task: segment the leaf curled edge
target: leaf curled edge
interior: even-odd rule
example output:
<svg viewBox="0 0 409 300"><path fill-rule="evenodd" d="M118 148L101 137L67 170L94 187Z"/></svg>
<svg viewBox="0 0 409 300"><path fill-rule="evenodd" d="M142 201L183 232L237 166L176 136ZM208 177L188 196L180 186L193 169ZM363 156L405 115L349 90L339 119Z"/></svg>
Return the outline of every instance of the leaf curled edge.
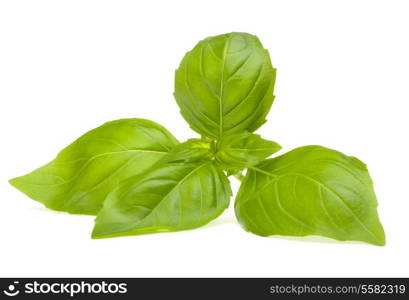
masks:
<svg viewBox="0 0 409 300"><path fill-rule="evenodd" d="M200 146L201 141L192 140L178 146L143 174L130 178L124 182L108 195L103 208L98 215L95 221L95 226L92 234L92 238L102 238L184 230L201 227L217 217L227 208L231 194L230 186L226 176L208 157L207 149Z"/></svg>
<svg viewBox="0 0 409 300"><path fill-rule="evenodd" d="M86 133L60 152L54 160L26 175L11 179L10 184L34 200L41 202L48 208L59 211L63 211L75 214L87 214L94 215L98 213L107 194L121 181L133 175L141 173L159 160L171 149L179 143L162 125L143 119L123 119L109 122Z"/></svg>
<svg viewBox="0 0 409 300"><path fill-rule="evenodd" d="M311 235L319 235L342 241L349 240L362 241L380 246L385 245L385 235L377 213L377 201L373 188L373 184L365 165L356 158L347 156L337 151L319 146L308 146L295 149L276 158L266 160L256 167L250 168L236 198L235 207L236 215L240 223L249 231L262 236L277 235L302 236Z"/></svg>

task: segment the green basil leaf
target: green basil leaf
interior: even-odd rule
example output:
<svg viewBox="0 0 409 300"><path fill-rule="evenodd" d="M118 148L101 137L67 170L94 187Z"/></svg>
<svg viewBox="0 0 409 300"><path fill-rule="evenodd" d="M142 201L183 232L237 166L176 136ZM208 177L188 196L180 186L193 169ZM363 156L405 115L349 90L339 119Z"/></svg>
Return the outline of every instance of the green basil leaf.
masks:
<svg viewBox="0 0 409 300"><path fill-rule="evenodd" d="M356 158L347 156L337 151L319 146L307 146L298 148L276 158L266 160L256 167L252 167L247 173L237 196L235 206L236 215L240 223L249 231L262 236L277 235L298 236L319 235L342 241L349 240L362 241L377 245L385 245L385 239L384 232L377 213L377 201L373 188L373 184L365 165Z"/></svg>
<svg viewBox="0 0 409 300"><path fill-rule="evenodd" d="M154 166L144 173L126 180L109 194L95 221L95 226L92 234L93 238L101 238L171 231L177 231L195 228L206 224L221 214L228 206L231 192L228 180L224 173L209 159L207 149L201 147L199 140L192 140L176 147Z"/></svg>
<svg viewBox="0 0 409 300"><path fill-rule="evenodd" d="M246 33L231 33L207 38L201 41L189 52L185 55L175 75L175 90L174 95L183 116L192 129L205 136L219 140L222 136L244 131L254 131L262 125L274 99L273 94L276 72L272 66L268 52L262 45L257 37Z"/></svg>
<svg viewBox="0 0 409 300"><path fill-rule="evenodd" d="M230 170L231 168L236 169L238 167L242 169L256 165L266 158L280 150L281 146L275 142L263 139L259 135L248 132L225 136L218 144L217 147L216 158L226 169Z"/></svg>
<svg viewBox="0 0 409 300"><path fill-rule="evenodd" d="M106 196L120 181L145 171L165 155L169 150L179 143L165 128L154 122L142 119L123 119L106 123L99 127L88 132L60 152L54 160L42 167L24 176L18 177L10 180L11 184L31 198L40 202L50 209L78 214L95 214L99 211Z"/></svg>

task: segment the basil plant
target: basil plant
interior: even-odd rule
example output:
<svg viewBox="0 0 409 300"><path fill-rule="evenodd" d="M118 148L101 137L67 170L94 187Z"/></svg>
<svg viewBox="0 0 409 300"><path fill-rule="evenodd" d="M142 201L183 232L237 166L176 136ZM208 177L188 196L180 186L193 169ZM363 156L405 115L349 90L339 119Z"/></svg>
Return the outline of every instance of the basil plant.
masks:
<svg viewBox="0 0 409 300"><path fill-rule="evenodd" d="M60 152L54 160L26 175L9 180L11 184L31 198L54 210L77 214L96 215L92 238L101 238L185 230L203 226L218 217L228 206L232 194L228 177L233 175L242 181L234 205L237 219L244 229L260 236L282 235L287 236L318 235L342 241L361 241L376 245L385 245L385 235L377 213L377 202L371 179L365 164L356 158L322 146L303 146L276 157L268 158L282 148L278 143L263 138L253 132L263 125L274 100L274 89L276 72L271 63L268 51L264 48L257 37L246 33L230 33L204 39L185 55L176 71L174 96L184 119L200 136L181 143L161 125L145 119L125 119L109 122L86 133Z"/></svg>

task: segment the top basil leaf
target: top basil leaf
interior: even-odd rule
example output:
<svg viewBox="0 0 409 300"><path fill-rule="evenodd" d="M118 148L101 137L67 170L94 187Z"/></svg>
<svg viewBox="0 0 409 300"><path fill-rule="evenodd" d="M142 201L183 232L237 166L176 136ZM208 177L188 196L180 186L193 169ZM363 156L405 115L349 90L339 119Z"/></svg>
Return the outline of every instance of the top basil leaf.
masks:
<svg viewBox="0 0 409 300"><path fill-rule="evenodd" d="M247 132L235 134L224 137L217 145L216 158L226 170L239 168L242 169L256 165L266 158L273 154L281 149L281 146L275 142L263 139L259 135Z"/></svg>
<svg viewBox="0 0 409 300"><path fill-rule="evenodd" d="M92 234L93 238L100 238L151 233L169 231L177 231L199 227L213 220L227 208L231 192L227 177L215 164L210 155L209 146L201 140L193 139L175 147L162 159L143 174L131 177L123 182L109 194L95 221L95 226Z"/></svg>
<svg viewBox="0 0 409 300"><path fill-rule="evenodd" d="M246 33L231 33L208 38L201 41L189 52L184 57L175 75L175 90L174 95L179 106L181 113L192 129L205 136L215 139L219 139L226 135L246 131L253 132L263 124L274 99L273 91L275 82L276 70L272 67L268 51L264 49L257 37Z"/></svg>
<svg viewBox="0 0 409 300"><path fill-rule="evenodd" d="M303 236L310 235L320 235L343 241L348 240L362 241L377 245L385 245L385 239L384 232L377 213L377 201L373 188L373 184L364 163L353 157L347 156L337 151L319 146L308 146L298 148L278 157L266 160L256 167L251 167L245 177L236 199L235 207L236 215L240 223L248 230L261 236L276 235Z"/></svg>
<svg viewBox="0 0 409 300"><path fill-rule="evenodd" d="M159 160L172 148L179 143L165 128L154 122L142 119L123 119L110 122L88 132L60 152L54 160L42 167L24 176L19 177L9 180L12 185L33 199L43 203L48 208L60 211L81 214L95 214L99 211L106 196L119 182L133 175L140 174Z"/></svg>

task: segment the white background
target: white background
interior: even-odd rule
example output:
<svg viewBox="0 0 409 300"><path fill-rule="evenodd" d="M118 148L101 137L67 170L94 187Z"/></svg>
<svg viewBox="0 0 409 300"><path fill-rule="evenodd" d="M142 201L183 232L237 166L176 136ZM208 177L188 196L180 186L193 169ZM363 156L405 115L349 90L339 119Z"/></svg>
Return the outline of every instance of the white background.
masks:
<svg viewBox="0 0 409 300"><path fill-rule="evenodd" d="M165 1L82 1L1 1L0 8L0 116L1 139L0 174L0 276L409 276L409 192L409 143L408 139L409 119L409 5L407 1L255 1ZM368 164L379 200L379 213L386 232L387 246L379 247L358 243L342 243L320 238L262 238L243 231L235 220L232 207L218 220L201 229L182 232L100 240L90 240L94 217L68 215L47 210L10 186L6 180L26 173L54 158L57 152L85 132L109 120L128 117L149 118L162 124L181 140L196 136L181 117L172 96L174 72L184 54L203 38L232 31L243 31L256 34L270 52L273 64L277 69L276 100L268 117L269 121L257 132L284 145L284 152L301 145L321 144L358 157ZM239 184L233 179L235 190Z"/></svg>

